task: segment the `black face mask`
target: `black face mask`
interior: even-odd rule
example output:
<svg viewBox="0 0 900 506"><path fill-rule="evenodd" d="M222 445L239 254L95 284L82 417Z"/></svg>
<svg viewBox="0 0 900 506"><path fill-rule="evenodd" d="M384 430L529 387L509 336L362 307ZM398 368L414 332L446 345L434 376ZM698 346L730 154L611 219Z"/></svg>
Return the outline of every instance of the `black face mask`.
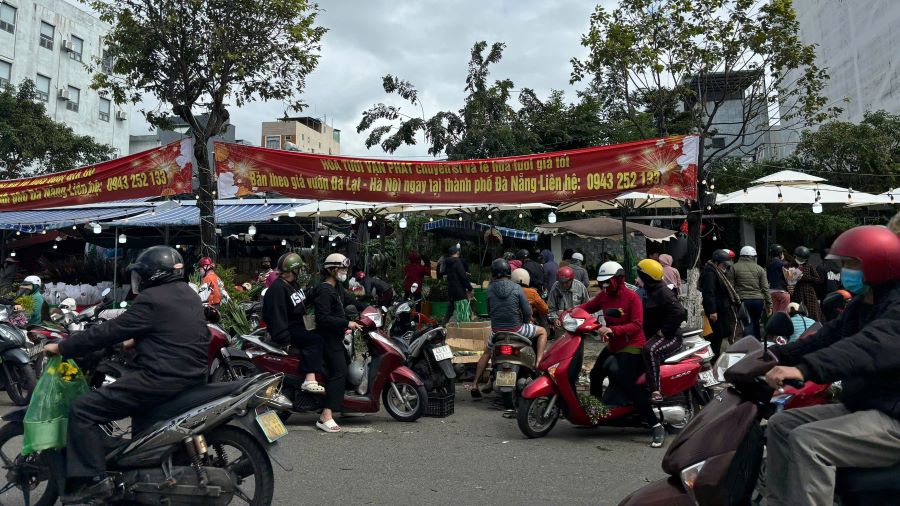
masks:
<svg viewBox="0 0 900 506"><path fill-rule="evenodd" d="M645 286L656 286L654 285L660 282L652 278L644 272L639 270L638 272L638 276L641 280Z"/></svg>
<svg viewBox="0 0 900 506"><path fill-rule="evenodd" d="M33 292L33 288L25 287L20 287L16 294L16 297L18 297L31 294Z"/></svg>

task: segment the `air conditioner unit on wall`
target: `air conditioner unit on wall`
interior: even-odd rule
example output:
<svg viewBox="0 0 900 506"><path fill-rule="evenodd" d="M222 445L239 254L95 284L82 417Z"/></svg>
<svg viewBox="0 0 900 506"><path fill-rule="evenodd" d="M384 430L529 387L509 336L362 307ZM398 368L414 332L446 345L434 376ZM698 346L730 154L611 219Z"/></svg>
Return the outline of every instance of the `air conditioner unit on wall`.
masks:
<svg viewBox="0 0 900 506"><path fill-rule="evenodd" d="M58 90L58 97L59 99L68 101L70 98L69 94L68 89L64 89L62 88Z"/></svg>
<svg viewBox="0 0 900 506"><path fill-rule="evenodd" d="M71 52L74 50L74 46L72 41L70 40L63 40L61 46L64 51Z"/></svg>
<svg viewBox="0 0 900 506"><path fill-rule="evenodd" d="M117 111L116 114L116 119L119 120L126 120L127 118L127 113L124 111Z"/></svg>

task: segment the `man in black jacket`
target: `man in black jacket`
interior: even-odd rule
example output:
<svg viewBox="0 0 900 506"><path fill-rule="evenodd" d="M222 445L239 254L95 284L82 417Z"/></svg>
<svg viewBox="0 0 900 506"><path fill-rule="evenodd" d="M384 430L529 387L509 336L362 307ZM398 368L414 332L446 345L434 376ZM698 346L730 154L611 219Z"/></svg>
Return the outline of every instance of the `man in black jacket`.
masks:
<svg viewBox="0 0 900 506"><path fill-rule="evenodd" d="M44 349L48 354L60 354L66 358L78 357L133 338L136 351L134 362L136 370L113 383L79 397L71 406L68 423L67 474L78 489L64 498L66 502L83 502L112 494L114 484L106 475L104 437L101 424L150 411L186 390L205 384L208 373L207 350L210 336L200 298L183 280L183 259L177 251L167 246L155 246L143 251L128 269L131 273L133 290L138 294L129 310L113 320L74 335L58 344L47 344Z"/></svg>
<svg viewBox="0 0 900 506"><path fill-rule="evenodd" d="M456 303L459 301L468 300L470 294L472 290L468 275L460 257L461 250L459 246L454 246L449 249L450 257L446 258L444 270L447 278L448 296L450 302L446 317L446 321L450 320L454 312Z"/></svg>
<svg viewBox="0 0 900 506"><path fill-rule="evenodd" d="M840 318L828 323L811 337L771 349L781 365L774 367L766 376L769 385L777 389L787 380L811 381L822 384L843 381L842 403L787 410L773 416L768 423L767 468L768 504L793 506L832 504L836 469L846 467L872 468L892 465L900 461L900 270L895 266L900 255L900 238L884 226L861 226L845 232L834 241L830 256L843 262L841 277L844 287L855 295Z"/></svg>
<svg viewBox="0 0 900 506"><path fill-rule="evenodd" d="M532 257L529 254L528 250L523 249L518 252L517 258L522 261L522 268L528 272L531 280L531 288L534 288L539 294L543 294L544 288L544 267Z"/></svg>
<svg viewBox="0 0 900 506"><path fill-rule="evenodd" d="M702 294L702 304L704 313L708 319L713 330L713 334L708 337L714 354L718 358L723 341L730 339L736 335L737 315L737 309L740 304L740 299L728 275L728 271L732 268L732 262L728 250L720 249L713 252L712 257L702 269L699 280L700 289Z"/></svg>

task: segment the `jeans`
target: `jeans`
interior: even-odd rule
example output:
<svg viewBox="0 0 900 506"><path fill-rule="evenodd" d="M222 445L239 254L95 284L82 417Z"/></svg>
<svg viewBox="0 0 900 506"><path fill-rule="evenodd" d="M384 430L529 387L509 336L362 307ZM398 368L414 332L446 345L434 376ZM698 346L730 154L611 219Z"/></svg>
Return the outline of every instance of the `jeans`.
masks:
<svg viewBox="0 0 900 506"><path fill-rule="evenodd" d="M751 299L749 300L744 300L743 303L749 316L753 334L757 339L762 339L760 323L765 306L763 299Z"/></svg>

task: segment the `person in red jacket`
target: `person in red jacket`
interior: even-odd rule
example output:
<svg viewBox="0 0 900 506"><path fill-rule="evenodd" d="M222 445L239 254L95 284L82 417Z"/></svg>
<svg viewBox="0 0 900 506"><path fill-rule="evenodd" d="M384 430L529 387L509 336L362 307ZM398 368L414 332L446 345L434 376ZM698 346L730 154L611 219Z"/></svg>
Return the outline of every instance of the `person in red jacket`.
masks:
<svg viewBox="0 0 900 506"><path fill-rule="evenodd" d="M649 426L653 428L654 439L664 438L665 432L651 408L648 392L637 384L637 380L644 371L642 352L646 339L643 329L643 306L640 296L626 285L624 268L616 262L610 261L600 265L597 280L602 290L593 298L579 307L591 313L617 308L621 314L613 316L605 316L606 325L599 329L600 337L608 344L598 357L590 373L590 395L603 400L603 382L606 377L632 401Z"/></svg>

